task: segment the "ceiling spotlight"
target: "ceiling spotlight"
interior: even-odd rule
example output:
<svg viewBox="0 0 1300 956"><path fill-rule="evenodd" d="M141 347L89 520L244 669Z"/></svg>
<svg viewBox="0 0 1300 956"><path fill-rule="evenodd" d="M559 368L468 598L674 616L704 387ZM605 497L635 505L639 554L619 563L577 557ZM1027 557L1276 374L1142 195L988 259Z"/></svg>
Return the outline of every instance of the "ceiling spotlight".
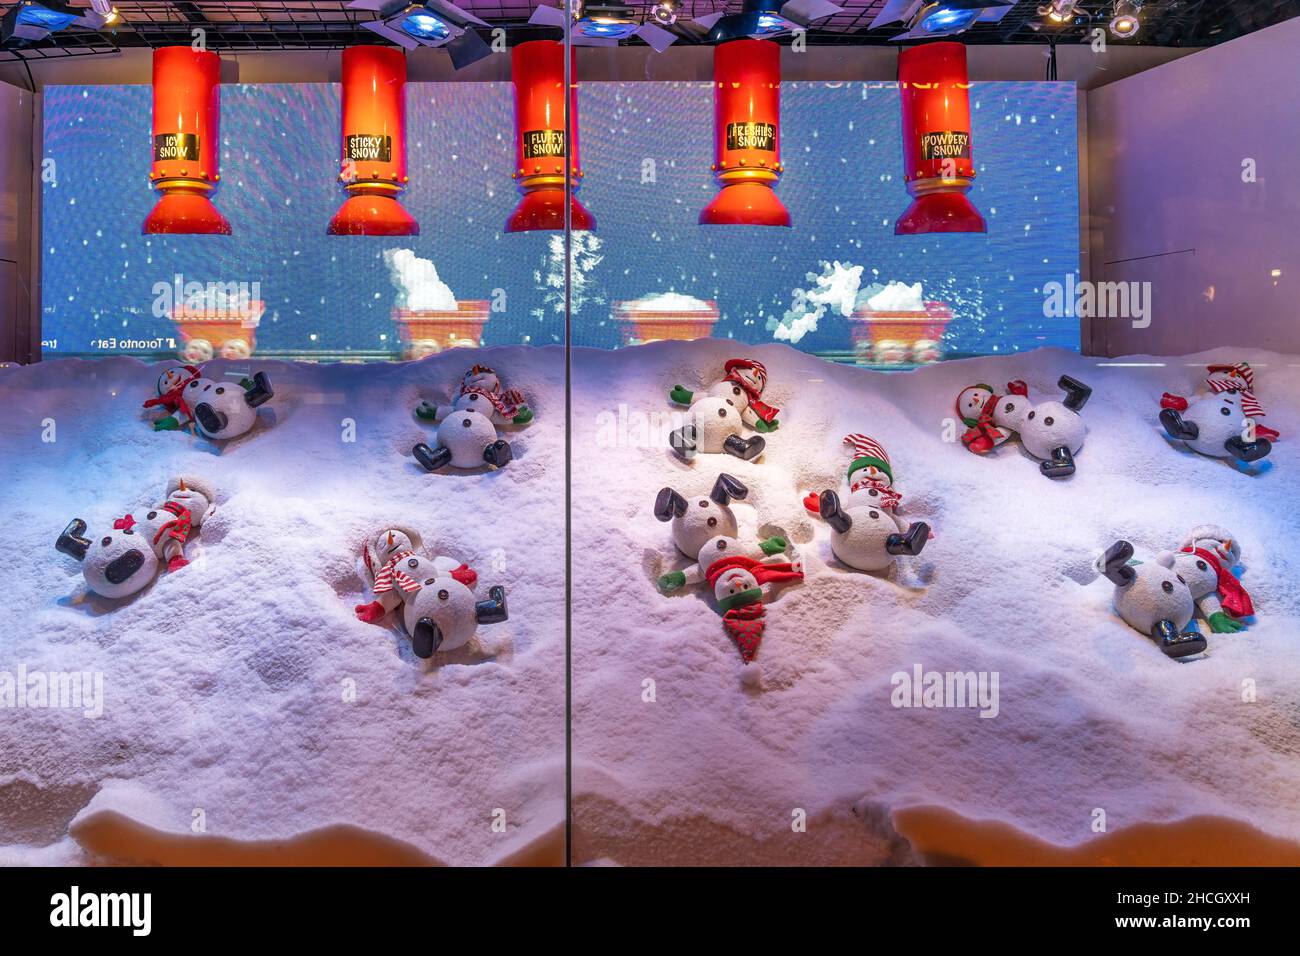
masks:
<svg viewBox="0 0 1300 956"><path fill-rule="evenodd" d="M52 34L74 25L98 30L110 22L110 18L100 14L97 9L87 10L72 7L67 3L54 0L23 0L11 7L0 21L0 45L12 47L23 47L45 39Z"/></svg>
<svg viewBox="0 0 1300 956"><path fill-rule="evenodd" d="M1109 31L1114 37L1123 39L1131 37L1138 33L1140 26L1138 15L1140 11L1140 5L1135 2L1126 2L1126 0L1117 0L1114 10L1114 16L1109 25Z"/></svg>
<svg viewBox="0 0 1300 956"><path fill-rule="evenodd" d="M1078 6L1079 0L1049 0L1049 2L1037 8L1037 13L1048 21L1050 25L1064 25L1073 23L1076 18L1083 15Z"/></svg>
<svg viewBox="0 0 1300 956"><path fill-rule="evenodd" d="M997 23L1014 5L1014 0L904 0L886 0L885 4L872 20L869 29L885 28L900 23L906 28L904 32L891 38L891 42L933 38L959 34L979 23Z"/></svg>
<svg viewBox="0 0 1300 956"><path fill-rule="evenodd" d="M670 26L676 22L681 5L679 0L662 0L651 9L650 14L651 19L660 26Z"/></svg>
<svg viewBox="0 0 1300 956"><path fill-rule="evenodd" d="M487 43L474 31L474 27L488 27L487 23L457 6L449 0L426 0L422 3L413 3L408 0L353 0L347 8L375 12L380 19L358 24L407 50L413 50L423 46L446 48L454 68L458 70L489 55L491 50Z"/></svg>
<svg viewBox="0 0 1300 956"><path fill-rule="evenodd" d="M828 0L743 0L741 12L732 14L710 14L696 19L695 23L709 30L705 42L716 43L743 38L766 39L792 33L797 29L805 29L814 21L842 12L842 8Z"/></svg>

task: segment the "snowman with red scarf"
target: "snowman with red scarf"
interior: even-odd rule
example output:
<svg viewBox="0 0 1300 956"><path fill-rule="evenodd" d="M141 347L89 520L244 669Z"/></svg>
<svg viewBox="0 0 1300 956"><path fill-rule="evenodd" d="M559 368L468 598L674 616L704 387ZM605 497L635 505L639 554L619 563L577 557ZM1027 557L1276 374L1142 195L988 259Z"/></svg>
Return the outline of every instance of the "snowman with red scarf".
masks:
<svg viewBox="0 0 1300 956"><path fill-rule="evenodd" d="M193 419L193 414L184 396L186 386L202 377L202 371L195 365L180 365L167 367L159 376L156 387L158 396L147 400L142 404L145 409L161 408L168 412L168 416L152 421L154 430L177 430L186 427Z"/></svg>
<svg viewBox="0 0 1300 956"><path fill-rule="evenodd" d="M420 589L421 581L435 573L444 573L472 589L477 581L477 574L464 563L446 556L422 557L416 553L423 545L420 535L412 529L394 525L379 531L367 539L362 548L362 559L374 598L370 603L356 605L354 610L358 619L367 623L377 623Z"/></svg>
<svg viewBox="0 0 1300 956"><path fill-rule="evenodd" d="M463 375L457 398L450 404L434 405L426 401L415 410L418 418L439 423L435 447L421 441L412 448L412 454L426 470L432 472L447 466L465 469L479 467L486 463L499 468L505 467L515 457L510 443L498 435L497 426L502 424L523 425L532 420L533 414L524 402L522 394L515 390L502 390L500 379L489 366L475 365Z"/></svg>
<svg viewBox="0 0 1300 956"><path fill-rule="evenodd" d="M1074 457L1082 448L1087 428L1079 413L1091 396L1093 389L1070 376L1062 375L1057 385L1065 394L1064 401L1030 402L1026 383L1018 380L1007 383L1007 394L998 397L990 386L983 384L969 386L960 392L956 401L956 411L968 429L962 436L962 441L971 452L982 455L987 454L1014 434L1018 434L1022 448L1039 461L1041 473L1050 479L1071 476L1076 470Z"/></svg>
<svg viewBox="0 0 1300 956"><path fill-rule="evenodd" d="M899 555L915 556L920 554L930 536L929 526L924 522L910 523L898 517L895 512L902 495L895 490L892 468L888 455L879 443L864 434L849 434L842 440L851 450L845 485L849 505L845 508L837 492L827 489L820 494L810 493L804 500L805 509L821 516L833 529L831 544L834 555L847 566L864 571L880 571L890 566Z"/></svg>
<svg viewBox="0 0 1300 956"><path fill-rule="evenodd" d="M1214 633L1236 633L1246 628L1238 619L1253 616L1255 612L1251 597L1232 571L1241 561L1240 545L1231 532L1218 525L1205 524L1195 527L1186 536L1179 551L1172 553L1173 568L1187 585L1199 611Z"/></svg>
<svg viewBox="0 0 1300 956"><path fill-rule="evenodd" d="M691 421L670 435L670 445L679 456L688 460L700 452L710 454L727 453L743 460L754 460L764 451L765 441L761 434L746 437L742 434L744 426L761 433L770 433L779 427L778 410L761 399L767 384L766 367L755 359L733 358L724 363L724 377L701 394L677 385L670 391L669 400L680 406L689 406Z"/></svg>
<svg viewBox="0 0 1300 956"><path fill-rule="evenodd" d="M1247 362L1208 365L1203 390L1190 398L1165 392L1162 397L1159 419L1168 437L1182 442L1194 451L1210 457L1232 458L1245 464L1259 460L1270 454L1272 443L1280 437L1277 431L1257 422L1265 413L1254 391L1254 373Z"/></svg>

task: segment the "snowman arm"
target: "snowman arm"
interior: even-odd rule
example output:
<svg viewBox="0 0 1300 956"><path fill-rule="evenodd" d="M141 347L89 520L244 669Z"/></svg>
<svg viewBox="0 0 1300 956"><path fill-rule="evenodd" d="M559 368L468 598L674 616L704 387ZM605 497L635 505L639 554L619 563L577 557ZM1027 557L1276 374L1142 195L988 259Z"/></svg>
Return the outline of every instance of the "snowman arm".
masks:
<svg viewBox="0 0 1300 956"><path fill-rule="evenodd" d="M402 601L402 593L395 588L391 591L387 591L375 596L375 600L384 608L385 612L392 612Z"/></svg>
<svg viewBox="0 0 1300 956"><path fill-rule="evenodd" d="M751 408L745 407L740 414L743 423L752 429L757 427L758 417Z"/></svg>
<svg viewBox="0 0 1300 956"><path fill-rule="evenodd" d="M1210 592L1196 602L1202 616L1208 619L1215 613L1222 611L1222 605L1216 592Z"/></svg>
<svg viewBox="0 0 1300 956"><path fill-rule="evenodd" d="M683 570L685 580L683 585L688 587L703 584L706 578L704 571L698 563L691 565Z"/></svg>

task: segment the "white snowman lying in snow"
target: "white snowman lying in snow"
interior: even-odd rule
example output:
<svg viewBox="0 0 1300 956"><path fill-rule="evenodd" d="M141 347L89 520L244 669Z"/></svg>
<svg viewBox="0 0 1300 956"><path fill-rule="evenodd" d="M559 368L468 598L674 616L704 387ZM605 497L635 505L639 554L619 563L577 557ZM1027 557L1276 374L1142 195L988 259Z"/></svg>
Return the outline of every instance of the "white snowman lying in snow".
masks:
<svg viewBox="0 0 1300 956"><path fill-rule="evenodd" d="M498 424L523 425L532 420L533 414L517 390L503 390L497 373L487 366L475 365L463 375L457 398L449 405L434 405L425 401L415 410L418 418L439 423L435 448L423 442L413 446L412 454L425 469L431 472L448 465L463 469L476 468L486 463L501 468L513 460L513 450L509 442L498 435Z"/></svg>
<svg viewBox="0 0 1300 956"><path fill-rule="evenodd" d="M1135 561L1132 543L1120 539L1097 558L1094 567L1114 584L1113 602L1115 610L1128 625L1153 639L1167 656L1177 659L1206 650L1207 641L1192 622L1194 611L1193 595L1186 582L1178 573L1172 555L1166 554L1153 561Z"/></svg>
<svg viewBox="0 0 1300 956"><path fill-rule="evenodd" d="M418 533L409 528L391 527L380 531L365 541L362 552L367 573L371 578L374 601L354 608L358 619L370 623L381 623L389 612L401 608L403 622L417 657L427 658L437 651L453 650L464 645L474 636L478 625L508 620L505 590L501 585L490 588L488 601L476 601L473 590L477 582L477 573L465 563L444 555L425 557L415 553L423 544Z"/></svg>
<svg viewBox="0 0 1300 956"><path fill-rule="evenodd" d="M1208 365L1205 390L1190 398L1167 393L1162 396L1159 420L1170 438L1184 443L1197 453L1211 457L1230 458L1246 463L1262 459L1270 453L1272 445L1280 436L1277 431L1257 422L1265 413L1253 390L1255 375L1247 362L1231 365Z"/></svg>
<svg viewBox="0 0 1300 956"><path fill-rule="evenodd" d="M669 397L673 403L690 407L690 421L670 434L670 447L681 457L690 461L697 453L715 454L726 453L744 460L754 460L764 451L766 441L761 435L743 436L743 426L765 433L777 430L779 410L763 402L762 395L766 387L767 373L761 362L748 359L730 359L724 365L724 377L702 393L689 390L681 385L674 386Z"/></svg>
<svg viewBox="0 0 1300 956"><path fill-rule="evenodd" d="M962 436L963 442L972 453L986 454L1018 432L1024 450L1040 461L1040 470L1047 477L1056 478L1072 475L1075 471L1074 457L1081 450L1087 430L1079 412L1091 396L1091 388L1070 376L1062 375L1057 384L1067 394L1063 402L1052 401L1034 404L1029 401L1027 387L1022 380L1008 383L1006 396L997 396L989 385L970 385L959 394L956 403L957 412L968 429Z"/></svg>
<svg viewBox="0 0 1300 956"><path fill-rule="evenodd" d="M908 523L894 513L902 496L894 489L891 463L883 447L864 434L849 434L842 441L852 449L845 484L849 506L845 509L836 491L826 490L819 495L810 493L804 500L805 507L825 519L832 529L831 547L836 558L849 567L869 572L885 570L900 556L920 555L931 533L926 522Z"/></svg>
<svg viewBox="0 0 1300 956"><path fill-rule="evenodd" d="M736 536L737 520L730 506L731 500L743 500L749 492L745 485L726 473L719 475L708 497L690 501L669 486L660 490L653 510L659 521L670 522L675 547L696 563L683 570L661 574L656 584L665 594L689 585L708 584L722 615L724 629L735 643L746 666L754 660L766 625L763 586L803 580L803 564L797 553L787 560L785 539L773 536L761 541L756 549L762 556L748 555Z"/></svg>
<svg viewBox="0 0 1300 956"><path fill-rule="evenodd" d="M275 396L267 374L260 370L251 378L235 383L201 377L190 380L181 391L184 406L199 433L210 439L227 440L247 433L258 420L258 408Z"/></svg>
<svg viewBox="0 0 1300 956"><path fill-rule="evenodd" d="M183 550L192 535L216 509L216 492L201 478L188 476L170 480L165 501L147 511L140 520L129 513L113 521L112 529L94 541L86 537L87 523L81 518L72 519L55 542L56 549L75 558L81 563L83 576L91 590L107 598L121 598L140 591L153 580L164 563L168 571L174 572L187 565Z"/></svg>
<svg viewBox="0 0 1300 956"><path fill-rule="evenodd" d="M1175 571L1187 584L1199 612L1214 633L1238 633L1246 628L1239 618L1254 616L1255 611L1251 597L1232 571L1241 561L1241 547L1231 532L1217 525L1197 525L1186 536L1179 551L1162 554L1157 560L1170 560Z"/></svg>

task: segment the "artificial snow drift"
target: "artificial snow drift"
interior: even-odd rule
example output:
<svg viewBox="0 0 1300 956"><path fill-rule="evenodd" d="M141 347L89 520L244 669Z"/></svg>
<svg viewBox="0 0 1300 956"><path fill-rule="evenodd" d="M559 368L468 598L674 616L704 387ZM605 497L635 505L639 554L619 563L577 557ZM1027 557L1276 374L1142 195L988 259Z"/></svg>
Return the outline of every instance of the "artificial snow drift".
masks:
<svg viewBox="0 0 1300 956"><path fill-rule="evenodd" d="M559 349L517 349L449 353L403 366L209 362L206 373L267 371L276 388L252 432L223 444L151 428L140 403L153 393L158 369L131 359L65 360L0 370L0 452L6 465L0 505L9 532L0 559L5 636L0 639L0 670L10 675L76 671L102 675L102 715L32 706L0 711L0 862L316 863L559 862L562 858L564 719L563 362ZM359 557L364 538L393 523L418 528L429 554L456 553L478 570L481 596L498 583L508 591L510 617L462 647L421 662L391 616L383 627L356 620L353 607L370 600ZM185 549L191 563L121 601L88 594L78 562L54 550L54 540L70 519L82 516L99 535L120 515L150 507L171 476L204 474L219 491L216 510ZM409 455L433 430L411 414L421 399L444 403L467 362L488 361L527 393L538 418L511 438L518 456L505 469L427 474Z"/></svg>
<svg viewBox="0 0 1300 956"><path fill-rule="evenodd" d="M948 363L901 374L834 366L784 347L711 342L654 344L612 353L574 353L573 723L575 860L643 863L1100 862L1300 862L1300 523L1294 503L1299 474L1300 358L1224 350L1128 368L1056 350ZM1208 653L1176 662L1119 619L1111 608L1112 585L1091 568L1094 558L1119 537L1132 541L1141 556L1176 548L1194 524L1221 523L1237 534L1258 618L1241 634L1209 634ZM705 497L720 470L733 474L751 490L736 509L742 542L782 533L803 554L806 579L773 597L755 664L743 665L703 587L661 595L655 579L688 564L652 511L660 487ZM850 570L831 555L829 527L803 509L806 492L841 487L846 462L841 439L852 432L868 435L888 450L902 498L900 518L929 522L935 534L918 557L901 557L884 576ZM1053 396L1062 373L1093 387L1075 475L1050 480L1015 440L984 457L965 450L953 400L967 384L1025 379L1032 395ZM1258 368L1257 390L1283 440L1248 473L1164 438L1158 417L1162 392L1190 393L1209 362L1241 359ZM683 463L666 446L674 420L663 397L676 383L695 390L737 354L760 359L768 369L767 399L781 408L780 423L757 461L708 454ZM898 674L911 675L974 671L999 692L993 707L895 707Z"/></svg>

